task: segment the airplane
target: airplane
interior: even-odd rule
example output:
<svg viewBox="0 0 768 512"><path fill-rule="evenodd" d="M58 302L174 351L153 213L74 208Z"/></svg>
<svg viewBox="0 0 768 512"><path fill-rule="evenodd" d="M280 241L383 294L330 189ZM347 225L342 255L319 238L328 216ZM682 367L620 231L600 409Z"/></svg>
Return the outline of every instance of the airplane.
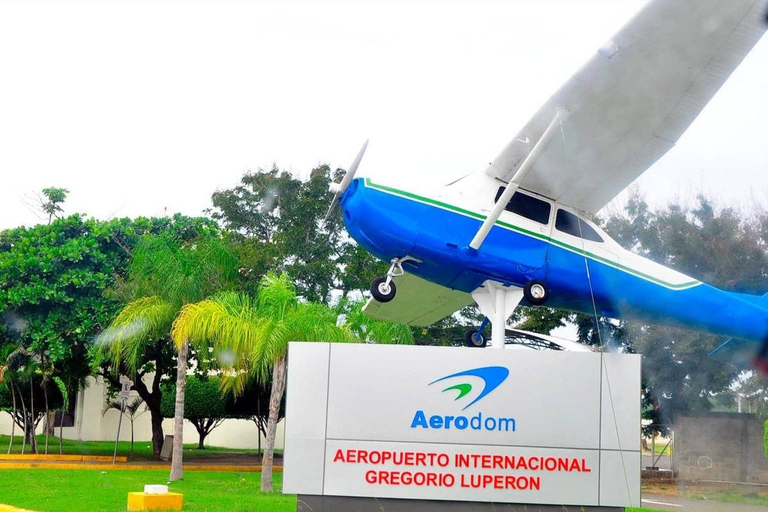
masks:
<svg viewBox="0 0 768 512"><path fill-rule="evenodd" d="M596 213L671 148L766 31L767 0L651 0L537 111L486 169L475 172L426 195L354 177L368 143L364 145L339 184L331 183L332 209L338 200L347 232L365 249L391 265L387 274L374 280L365 312L373 317L413 325L429 325L475 301L491 326L491 346L504 349L505 322L518 304L537 306L698 330L746 341L759 348L755 363L768 372L768 296L754 296L721 290L623 249L591 220ZM482 327L469 336L469 345L484 346Z"/></svg>

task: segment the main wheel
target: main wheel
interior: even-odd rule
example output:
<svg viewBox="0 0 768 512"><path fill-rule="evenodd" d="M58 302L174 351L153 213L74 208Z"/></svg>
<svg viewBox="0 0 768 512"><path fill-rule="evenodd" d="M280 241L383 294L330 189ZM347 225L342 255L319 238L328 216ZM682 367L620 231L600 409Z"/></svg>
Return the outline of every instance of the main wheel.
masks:
<svg viewBox="0 0 768 512"><path fill-rule="evenodd" d="M396 296L396 287L393 281L387 282L387 276L382 276L375 279L372 284L370 290L373 297L376 301L383 303L391 301Z"/></svg>
<svg viewBox="0 0 768 512"><path fill-rule="evenodd" d="M482 348L486 346L487 342L486 337L481 333L474 329L469 331L468 331L465 337L465 346L473 348Z"/></svg>
<svg viewBox="0 0 768 512"><path fill-rule="evenodd" d="M531 280L524 286L524 298L534 305L541 305L548 299L548 290L543 282L536 280Z"/></svg>

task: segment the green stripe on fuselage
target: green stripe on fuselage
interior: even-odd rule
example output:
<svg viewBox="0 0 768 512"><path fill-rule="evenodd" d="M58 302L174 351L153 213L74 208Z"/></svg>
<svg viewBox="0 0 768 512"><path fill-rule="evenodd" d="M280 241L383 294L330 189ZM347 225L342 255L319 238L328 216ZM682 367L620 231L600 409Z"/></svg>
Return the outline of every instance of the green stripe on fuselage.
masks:
<svg viewBox="0 0 768 512"><path fill-rule="evenodd" d="M589 258L648 281L652 282L673 290L683 290L702 284L696 280L678 284L671 283L598 255L589 252L585 250L565 243L542 234L531 231L512 224L497 220L496 225L543 241ZM366 177L364 181L366 187L397 196L434 206L482 221L486 219L484 215L446 203L409 192L373 183Z"/></svg>

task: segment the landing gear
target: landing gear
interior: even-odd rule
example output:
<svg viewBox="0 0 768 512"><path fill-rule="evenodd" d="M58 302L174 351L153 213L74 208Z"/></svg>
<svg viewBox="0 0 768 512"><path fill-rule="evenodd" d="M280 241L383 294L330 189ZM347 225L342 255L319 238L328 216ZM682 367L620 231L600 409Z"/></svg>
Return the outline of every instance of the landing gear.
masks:
<svg viewBox="0 0 768 512"><path fill-rule="evenodd" d="M370 290L373 297L376 301L383 303L391 301L396 296L396 286L389 276L382 276L375 279L372 284Z"/></svg>
<svg viewBox="0 0 768 512"><path fill-rule="evenodd" d="M480 325L477 329L473 329L468 332L465 337L465 346L472 348L484 348L487 344L487 339L483 333L484 329L490 322L489 318L485 317Z"/></svg>
<svg viewBox="0 0 768 512"><path fill-rule="evenodd" d="M468 331L465 337L465 346L472 348L483 348L487 345L487 340L483 334L477 330L472 330Z"/></svg>
<svg viewBox="0 0 768 512"><path fill-rule="evenodd" d="M548 290L543 282L536 280L532 280L525 284L523 291L523 295L527 301L536 306L541 305L548 299Z"/></svg>
<svg viewBox="0 0 768 512"><path fill-rule="evenodd" d="M393 300L396 294L396 287L393 278L401 276L405 273L402 267L402 263L410 261L419 263L422 261L410 256L406 256L402 258L395 258L391 260L391 265L386 275L377 278L373 281L370 290L373 297L377 302L385 303Z"/></svg>

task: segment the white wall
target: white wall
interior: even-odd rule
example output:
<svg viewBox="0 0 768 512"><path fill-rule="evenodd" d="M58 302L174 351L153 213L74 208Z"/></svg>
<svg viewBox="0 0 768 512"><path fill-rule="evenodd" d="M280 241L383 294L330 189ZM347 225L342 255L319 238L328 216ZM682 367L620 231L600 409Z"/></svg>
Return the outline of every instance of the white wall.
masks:
<svg viewBox="0 0 768 512"><path fill-rule="evenodd" d="M103 414L107 398L107 389L101 378L88 377L87 387L78 393L74 427L64 427L63 438L93 441L115 440L120 416L118 411L112 409ZM206 438L206 445L247 449L254 449L258 447L258 430L254 422L247 420L227 419ZM141 442L151 442L151 426L150 415L148 411L138 416L134 424L135 440ZM184 422L184 443L197 443L199 439L196 429L189 421ZM9 414L0 413L0 434L10 435L12 422ZM121 427L120 440L130 441L131 432L129 420L124 415ZM282 449L284 441L284 422L279 422L275 448ZM173 419L163 420L164 435L172 434ZM152 376L147 376L144 381L150 386ZM137 392L132 392L129 401L138 396ZM263 449L264 441L263 435L260 443ZM37 432L42 432L42 421Z"/></svg>

